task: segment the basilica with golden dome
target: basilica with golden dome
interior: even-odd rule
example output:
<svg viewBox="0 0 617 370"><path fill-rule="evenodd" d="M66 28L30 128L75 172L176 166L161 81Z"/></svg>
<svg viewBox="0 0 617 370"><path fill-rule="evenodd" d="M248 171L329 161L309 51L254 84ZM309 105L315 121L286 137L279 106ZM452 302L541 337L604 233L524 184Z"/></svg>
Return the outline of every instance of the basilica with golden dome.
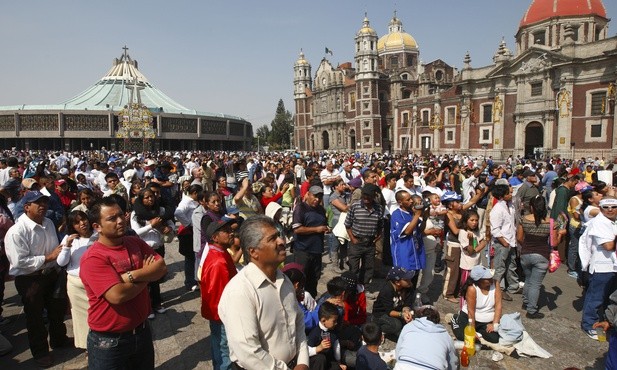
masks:
<svg viewBox="0 0 617 370"><path fill-rule="evenodd" d="M426 153L443 154L456 152L505 158L509 156L613 157L617 155L617 129L615 117L615 105L617 81L617 37L608 37L608 19L602 0L532 0L518 27L514 51L503 41L498 45L491 65L474 68L470 54L465 55L462 69L457 70L440 59L425 64L420 61L420 47L415 38L404 30L401 18L395 13L389 23L387 34L379 37L366 16L355 36L354 61L333 66L328 59L322 58L313 76L311 65L302 52L294 65L294 88L295 110L294 144L301 151L326 150L402 153Z"/></svg>

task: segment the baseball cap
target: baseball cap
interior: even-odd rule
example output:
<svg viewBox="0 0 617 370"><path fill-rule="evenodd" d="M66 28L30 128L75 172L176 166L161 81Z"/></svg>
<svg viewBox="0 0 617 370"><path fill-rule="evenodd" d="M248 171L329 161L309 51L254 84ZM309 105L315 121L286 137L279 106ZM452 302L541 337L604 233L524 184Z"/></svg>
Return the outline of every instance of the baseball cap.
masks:
<svg viewBox="0 0 617 370"><path fill-rule="evenodd" d="M39 191L30 191L25 194L23 198L23 202L24 204L31 203L35 202L42 198L50 199L49 198L49 197Z"/></svg>
<svg viewBox="0 0 617 370"><path fill-rule="evenodd" d="M593 187L586 182L584 181L579 181L575 186L575 191L581 193L582 193L589 190L593 190Z"/></svg>
<svg viewBox="0 0 617 370"><path fill-rule="evenodd" d="M356 177L352 179L348 182L349 187L350 186L356 188L360 188L362 185L362 181L361 177Z"/></svg>
<svg viewBox="0 0 617 370"><path fill-rule="evenodd" d="M145 163L146 166L154 166L158 163L152 159L147 159Z"/></svg>
<svg viewBox="0 0 617 370"><path fill-rule="evenodd" d="M504 185L509 186L510 184L507 179L502 178L495 180L495 185Z"/></svg>
<svg viewBox="0 0 617 370"><path fill-rule="evenodd" d="M415 271L409 270L409 271L401 267L399 267L395 266L391 268L386 277L387 280L397 281L400 280L411 280L415 275Z"/></svg>
<svg viewBox="0 0 617 370"><path fill-rule="evenodd" d="M212 236L218 231L227 226L233 225L236 221L237 220L230 220L232 219L225 221L217 221L211 222L208 226L206 230L206 235L209 241L210 239L211 241Z"/></svg>
<svg viewBox="0 0 617 370"><path fill-rule="evenodd" d="M36 184L38 182L33 178L24 178L22 181L22 186L26 189L31 189L32 185Z"/></svg>
<svg viewBox="0 0 617 370"><path fill-rule="evenodd" d="M379 187L373 184L371 184L365 183L362 188L361 190L361 194L364 195L373 196L380 191Z"/></svg>
<svg viewBox="0 0 617 370"><path fill-rule="evenodd" d="M442 195L441 200L442 202L459 201L461 200L461 196L457 193L453 191L447 191Z"/></svg>
<svg viewBox="0 0 617 370"><path fill-rule="evenodd" d="M472 268L472 269L470 273L470 277L475 281L476 281L483 279L492 279L493 277L493 273L486 267L481 265L477 265Z"/></svg>
<svg viewBox="0 0 617 370"><path fill-rule="evenodd" d="M309 188L309 192L314 195L316 195L323 194L323 190L322 187L315 185L314 185Z"/></svg>
<svg viewBox="0 0 617 370"><path fill-rule="evenodd" d="M56 180L55 183L56 186L60 186L64 184L66 184L66 180L62 179L58 179L60 180Z"/></svg>
<svg viewBox="0 0 617 370"><path fill-rule="evenodd" d="M281 270L283 272L293 269L299 270L300 272L304 273L304 266L298 263L294 262L290 263L285 264Z"/></svg>

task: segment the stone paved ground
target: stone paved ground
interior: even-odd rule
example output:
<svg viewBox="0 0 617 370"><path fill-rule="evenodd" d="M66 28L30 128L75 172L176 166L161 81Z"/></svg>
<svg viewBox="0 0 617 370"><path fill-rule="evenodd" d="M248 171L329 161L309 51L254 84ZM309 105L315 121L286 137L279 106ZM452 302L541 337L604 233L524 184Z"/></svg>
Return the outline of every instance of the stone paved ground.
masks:
<svg viewBox="0 0 617 370"><path fill-rule="evenodd" d="M604 369L603 357L609 346L605 343L599 343L586 337L579 327L582 302L580 290L573 279L568 277L563 266L556 273L548 274L544 281L544 291L541 297L541 311L547 315L543 320L531 320L523 318L524 325L536 342L554 356L550 359L526 358L515 359L508 356L498 363L490 361L492 351L480 351L472 360L470 369L563 369L572 366L582 369ZM186 292L183 286L183 261L177 250L177 242L167 246L166 261L169 267L169 274L166 281L162 286L164 305L169 308L168 312L151 321L153 331L157 368L174 370L211 369L209 342L209 326L200 314L200 302L198 293ZM0 358L0 369L36 369L28 348L24 314L13 283L8 281L4 305L5 315L12 321L0 328L1 332L15 345L13 352ZM55 369L83 369L83 351L65 349L52 351L56 361ZM442 314L456 311L456 306L439 298L435 292L436 305ZM514 302L504 302L504 313L520 311L521 295L514 295ZM324 292L326 282L335 275L330 265L327 265L318 290ZM442 279L438 274L432 288L436 292L440 291ZM72 333L71 320L67 318L68 333ZM394 343L386 342L385 349L393 348ZM382 279L377 279L375 286L383 283Z"/></svg>

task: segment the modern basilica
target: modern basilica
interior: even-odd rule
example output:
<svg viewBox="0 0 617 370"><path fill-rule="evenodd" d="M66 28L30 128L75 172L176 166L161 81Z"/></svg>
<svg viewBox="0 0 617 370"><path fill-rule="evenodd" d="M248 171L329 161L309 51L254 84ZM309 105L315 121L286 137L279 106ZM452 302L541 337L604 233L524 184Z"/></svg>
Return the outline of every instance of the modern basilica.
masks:
<svg viewBox="0 0 617 370"><path fill-rule="evenodd" d="M294 66L295 125L294 142L299 151L328 150L403 153L432 153L437 154L459 152L474 155L490 155L497 159L513 156L614 157L617 153L617 128L615 124L615 108L617 73L617 37L608 37L608 18L602 0L533 0L520 21L514 50L510 50L504 40L498 45L491 65L474 68L470 54L464 57L462 70L457 70L440 59L421 65L419 45L413 37L404 31L402 20L395 14L388 25L388 33L380 38L366 16L355 38L355 53L353 66L348 62L335 67L325 58L321 60L313 78L311 65L302 52Z"/></svg>

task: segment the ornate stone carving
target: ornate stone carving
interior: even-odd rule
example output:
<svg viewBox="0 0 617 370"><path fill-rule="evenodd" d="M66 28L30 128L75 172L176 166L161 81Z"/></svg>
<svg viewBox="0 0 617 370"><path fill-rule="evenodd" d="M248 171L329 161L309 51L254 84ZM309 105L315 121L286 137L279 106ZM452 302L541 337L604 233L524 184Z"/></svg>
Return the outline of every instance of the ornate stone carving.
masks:
<svg viewBox="0 0 617 370"><path fill-rule="evenodd" d="M201 134L218 135L226 135L226 122L222 121L204 120L202 118L201 125Z"/></svg>
<svg viewBox="0 0 617 370"><path fill-rule="evenodd" d="M50 115L40 114L38 115L20 115L20 129L23 131L39 131L43 136L45 131L58 131L58 115Z"/></svg>
<svg viewBox="0 0 617 370"><path fill-rule="evenodd" d="M197 133L197 119L179 118L174 118L162 117L162 132L179 133Z"/></svg>
<svg viewBox="0 0 617 370"><path fill-rule="evenodd" d="M108 116L104 115L64 115L64 127L66 131L107 131L109 124L109 120Z"/></svg>
<svg viewBox="0 0 617 370"><path fill-rule="evenodd" d="M0 116L0 131L14 131L15 129L14 115L4 115Z"/></svg>

